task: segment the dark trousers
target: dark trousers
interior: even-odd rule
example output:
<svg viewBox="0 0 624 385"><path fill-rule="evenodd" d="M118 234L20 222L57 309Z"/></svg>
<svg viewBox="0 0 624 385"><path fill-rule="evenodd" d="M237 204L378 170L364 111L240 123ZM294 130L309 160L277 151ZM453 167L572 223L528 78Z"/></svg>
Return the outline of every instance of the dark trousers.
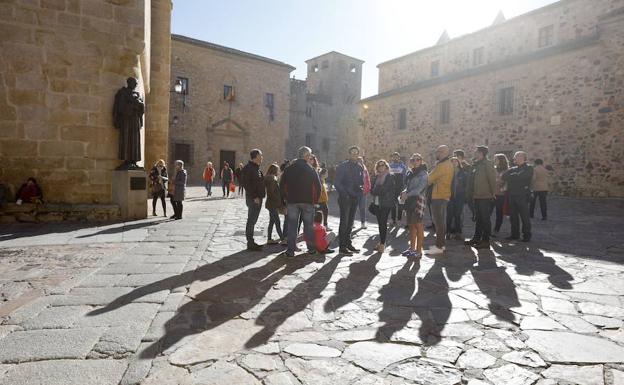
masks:
<svg viewBox="0 0 624 385"><path fill-rule="evenodd" d="M393 221L401 221L402 217L403 210L404 208L402 204L396 204L390 211L391 217Z"/></svg>
<svg viewBox="0 0 624 385"><path fill-rule="evenodd" d="M171 202L173 207L174 213L174 217L178 219L182 219L183 205L182 201L177 201L172 199Z"/></svg>
<svg viewBox="0 0 624 385"><path fill-rule="evenodd" d="M253 234L254 236L254 228L256 224L261 210L262 204L262 200L260 200L260 203L255 203L253 199L249 198L246 198L246 204L248 208L248 213L246 225L246 229L245 233L246 235L247 243L250 244L254 243Z"/></svg>
<svg viewBox="0 0 624 385"><path fill-rule="evenodd" d="M385 245L387 236L387 223L390 212L396 208L384 207L379 207L376 217L377 217L378 227L379 227L380 243Z"/></svg>
<svg viewBox="0 0 624 385"><path fill-rule="evenodd" d="M152 195L152 205L154 215L156 212L156 205L159 198L160 198L162 205L164 215L166 215L166 206L165 195L165 191L164 189L160 191L159 192Z"/></svg>
<svg viewBox="0 0 624 385"><path fill-rule="evenodd" d="M475 231L473 239L475 240L488 241L490 240L491 230L491 215L493 207L493 203L491 199L475 199L473 205L475 213Z"/></svg>
<svg viewBox="0 0 624 385"><path fill-rule="evenodd" d="M323 213L323 223L326 228L329 225L327 224L328 218L328 207L327 203L320 203L319 206L320 211Z"/></svg>
<svg viewBox="0 0 624 385"><path fill-rule="evenodd" d="M505 200L505 196L503 195L496 195L495 208L496 206L495 214L496 212L496 218L495 222L494 231L497 232L499 231L502 225L503 219L504 219L503 208Z"/></svg>
<svg viewBox="0 0 624 385"><path fill-rule="evenodd" d="M283 239L284 236L282 232L280 218L279 219L279 214L277 209L273 208L274 209L268 209L269 213L268 235L268 239L272 239L273 226L274 227L275 226L276 231L279 237L279 239Z"/></svg>
<svg viewBox="0 0 624 385"><path fill-rule="evenodd" d="M339 240L339 248L345 248L351 245L351 233L357 208L359 201L358 197L352 197L340 195L338 198L338 203L340 211Z"/></svg>
<svg viewBox="0 0 624 385"><path fill-rule="evenodd" d="M447 233L452 234L461 234L463 225L463 213L464 199L463 198L459 199L455 199L449 200L447 207L447 215L446 219Z"/></svg>
<svg viewBox="0 0 624 385"><path fill-rule="evenodd" d="M521 194L519 195L509 195L509 203L511 211L510 219L511 225L511 237L515 238L519 238L520 234L520 219L522 222L522 232L525 239L531 239L531 225L529 211L528 199L527 194Z"/></svg>
<svg viewBox="0 0 624 385"><path fill-rule="evenodd" d="M532 197L530 204L530 217L533 218L537 200L539 197L539 202L542 218L543 219L547 219L547 202L546 200L548 192L546 191L534 191Z"/></svg>
<svg viewBox="0 0 624 385"><path fill-rule="evenodd" d="M238 189L238 193L239 195L243 195L244 191L244 189L242 185L240 184L239 183Z"/></svg>
<svg viewBox="0 0 624 385"><path fill-rule="evenodd" d="M224 198L225 196L229 197L230 190L229 189L229 183L231 182L222 181L222 186L223 194Z"/></svg>

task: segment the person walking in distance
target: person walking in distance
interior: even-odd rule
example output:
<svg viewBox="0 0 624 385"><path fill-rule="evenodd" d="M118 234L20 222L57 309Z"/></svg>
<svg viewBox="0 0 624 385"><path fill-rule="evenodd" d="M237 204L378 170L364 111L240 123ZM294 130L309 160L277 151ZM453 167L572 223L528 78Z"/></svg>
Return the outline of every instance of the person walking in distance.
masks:
<svg viewBox="0 0 624 385"><path fill-rule="evenodd" d="M296 241L298 234L297 229L300 216L303 221L304 233L307 245L307 252L311 255L316 254L316 246L314 240L314 232L313 223L315 212L314 206L317 204L321 190L320 181L317 173L308 162L312 154L310 148L303 146L298 149L298 158L287 167L285 169L280 179L280 190L287 203L287 249L284 254L288 257L295 257Z"/></svg>
<svg viewBox="0 0 624 385"><path fill-rule="evenodd" d="M435 154L437 161L435 166L428 177L428 184L432 186L431 207L432 218L436 234L436 245L429 250L430 254L439 254L444 252L445 248L446 218L446 212L448 201L451 195L451 185L453 177L453 166L449 158L450 152L448 146L442 145L436 149Z"/></svg>
<svg viewBox="0 0 624 385"><path fill-rule="evenodd" d="M408 169L404 162L401 159L399 152L394 152L391 156L391 161L389 164L391 176L395 179L395 206L393 210L391 210L391 217L393 222L393 226L397 224L397 220L400 222L402 218L403 209L403 205L399 203L397 199L400 193L403 191L406 174Z"/></svg>
<svg viewBox="0 0 624 385"><path fill-rule="evenodd" d="M364 159L360 156L357 161L362 168L363 172L363 193L359 200L358 205L359 212L360 216L361 226L362 229L366 229L366 222L367 200L366 198L369 193L371 189L371 185L370 176L368 171L364 163Z"/></svg>
<svg viewBox="0 0 624 385"><path fill-rule="evenodd" d="M537 200L539 199L540 208L542 220L547 220L547 196L549 189L549 171L544 167L544 163L542 159L538 158L534 160L532 185L533 193L530 205L530 217L533 218Z"/></svg>
<svg viewBox="0 0 624 385"><path fill-rule="evenodd" d="M371 194L374 198L374 204L377 210L376 214L379 230L379 242L374 250L383 253L385 249L386 240L387 236L388 218L390 211L395 209L396 204L395 185L394 177L390 173L390 168L388 162L382 159L377 162L375 168L375 174L373 178Z"/></svg>
<svg viewBox="0 0 624 385"><path fill-rule="evenodd" d="M501 177L509 168L509 163L505 154L500 153L495 155L496 183L496 190L495 194L496 200L495 204L496 210L495 209L496 216L494 230L494 235L497 236L503 223L504 215L504 208L507 191L506 184Z"/></svg>
<svg viewBox="0 0 624 385"><path fill-rule="evenodd" d="M246 204L248 208L248 212L245 232L247 241L247 250L252 251L261 251L263 247L254 242L254 228L257 222L262 206L262 201L265 196L265 183L263 174L260 168L263 158L261 150L257 149L250 150L250 159L245 167L241 171L241 182L245 190Z"/></svg>
<svg viewBox="0 0 624 385"><path fill-rule="evenodd" d="M222 188L223 192L223 197L229 197L230 191L229 186L233 179L233 173L228 163L229 162L224 162L223 167L221 171Z"/></svg>
<svg viewBox="0 0 624 385"><path fill-rule="evenodd" d="M359 201L364 189L364 171L358 162L358 158L360 155L360 148L356 146L349 147L349 159L339 164L336 170L336 176L334 182L334 186L338 194L338 206L340 209L340 224L338 234L340 249L340 253L347 255L352 255L361 251L354 247L351 238L351 232L355 215Z"/></svg>
<svg viewBox="0 0 624 385"><path fill-rule="evenodd" d="M206 166L203 172L203 179L205 183L205 187L207 192L207 197L211 197L211 193L212 185L215 173L212 162L207 162Z"/></svg>
<svg viewBox="0 0 624 385"><path fill-rule="evenodd" d="M516 240L520 239L520 219L522 222L522 232L523 236L522 241L528 243L531 239L531 226L528 203L530 190L530 186L533 176L533 168L526 163L527 155L524 151L519 151L514 154L514 162L515 166L506 171L501 178L506 182L509 195L511 234L506 240Z"/></svg>
<svg viewBox="0 0 624 385"><path fill-rule="evenodd" d="M241 162L236 169L234 171L234 177L235 185L237 182L238 186L238 196L242 196L244 192L244 188L242 183L241 182L242 174L242 170L244 166Z"/></svg>
<svg viewBox="0 0 624 385"><path fill-rule="evenodd" d="M173 195L171 201L174 211L174 215L169 218L173 219L178 220L182 219L183 206L183 202L185 198L186 187L187 177L187 172L184 168L184 162L181 160L175 160L175 170L176 172L174 180L174 190Z"/></svg>
<svg viewBox="0 0 624 385"><path fill-rule="evenodd" d="M422 254L424 239L424 229L423 220L426 202L427 179L428 181L427 167L420 154L416 153L411 156L409 163L411 167L406 176L406 188L401 194L401 198L405 203L404 205L408 224L410 241L410 248L401 254L411 258L420 258Z"/></svg>
<svg viewBox="0 0 624 385"><path fill-rule="evenodd" d="M281 223L279 215L279 210L282 210L284 207L278 183L279 166L276 164L271 164L268 169L265 176L266 200L265 206L269 213L269 222L267 236L268 237L267 244L275 244L283 241L284 237L282 232ZM272 235L273 229L274 225L280 240L273 240Z"/></svg>
<svg viewBox="0 0 624 385"><path fill-rule="evenodd" d="M491 225L491 212L495 201L496 185L496 172L492 163L487 157L488 149L486 146L477 146L475 153L475 160L472 167L468 185L468 198L473 201L473 205L476 219L474 235L472 239L465 242L466 245L473 246L478 249L489 249L490 245Z"/></svg>

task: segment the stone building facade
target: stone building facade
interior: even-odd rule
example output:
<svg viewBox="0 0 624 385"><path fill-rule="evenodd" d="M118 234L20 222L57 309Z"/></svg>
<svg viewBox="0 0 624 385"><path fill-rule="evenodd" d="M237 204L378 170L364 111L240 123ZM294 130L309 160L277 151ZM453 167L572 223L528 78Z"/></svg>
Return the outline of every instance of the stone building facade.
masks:
<svg viewBox="0 0 624 385"><path fill-rule="evenodd" d="M554 169L552 189L561 194L581 196L624 196L624 0L564 0L506 21L499 16L493 26L452 40L444 37L434 46L379 64L379 94L361 101L360 120L354 124L360 129L361 141L369 158L387 158L392 151L399 151L405 156L418 151L432 162L434 148L441 143L471 151L479 144L489 145L491 153L502 152L509 155L518 150L525 150L531 159L541 158Z"/></svg>
<svg viewBox="0 0 624 385"><path fill-rule="evenodd" d="M283 161L289 124L289 76L294 67L279 61L179 35L172 35L171 68L171 89L177 83L183 86L182 93L171 93L170 106L169 164L178 159L184 160L189 173L190 183L201 184L203 170L207 161L212 161L219 173L224 160L231 164L246 163L249 159L249 150L259 147L264 153L265 170L269 163Z"/></svg>
<svg viewBox="0 0 624 385"><path fill-rule="evenodd" d="M356 143L354 136L357 132L357 127L352 126L352 122L357 120L358 108L357 103L361 98L362 61L358 59L336 52L332 52L307 60L307 80L291 79L290 86L291 99L290 104L290 131L287 149L287 157L292 158L296 157L298 147L305 145L313 149L314 153L318 155L321 161L330 164L335 164L346 157L346 148Z"/></svg>
<svg viewBox="0 0 624 385"><path fill-rule="evenodd" d="M0 180L17 187L30 176L36 177L43 188L46 201L74 204L107 204L112 202L112 172L122 161L118 160L118 132L113 126L112 111L115 92L126 84L126 77L133 76L139 79L139 90L146 102L145 129L142 135L145 146L144 156L148 162L166 153L168 121L169 45L171 0L54 0L38 1L14 0L0 2L0 138Z"/></svg>

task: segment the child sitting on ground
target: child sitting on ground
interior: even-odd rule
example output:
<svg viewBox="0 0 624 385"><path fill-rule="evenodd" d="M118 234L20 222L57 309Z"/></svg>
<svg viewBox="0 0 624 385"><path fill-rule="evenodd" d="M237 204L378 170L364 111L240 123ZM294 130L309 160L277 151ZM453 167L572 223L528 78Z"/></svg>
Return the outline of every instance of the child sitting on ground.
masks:
<svg viewBox="0 0 624 385"><path fill-rule="evenodd" d="M332 253L334 251L329 248L329 244L328 235L325 226L323 226L323 222L324 216L321 211L316 211L314 219L314 223L313 228L314 228L315 244L318 252L322 254Z"/></svg>

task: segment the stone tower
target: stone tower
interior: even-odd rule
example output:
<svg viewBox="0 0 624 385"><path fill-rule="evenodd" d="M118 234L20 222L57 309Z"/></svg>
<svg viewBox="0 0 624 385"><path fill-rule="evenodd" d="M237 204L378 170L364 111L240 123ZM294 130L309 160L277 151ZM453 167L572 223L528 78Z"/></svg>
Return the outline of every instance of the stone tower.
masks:
<svg viewBox="0 0 624 385"><path fill-rule="evenodd" d="M311 147L314 153L318 155L321 162L329 164L335 164L346 157L346 147L357 143L349 133L350 128L357 119L358 113L357 103L361 96L361 75L363 61L337 52L333 51L323 55L307 60L307 81L291 79L291 105L290 134L287 153L287 157L295 157L297 148L303 145Z"/></svg>

